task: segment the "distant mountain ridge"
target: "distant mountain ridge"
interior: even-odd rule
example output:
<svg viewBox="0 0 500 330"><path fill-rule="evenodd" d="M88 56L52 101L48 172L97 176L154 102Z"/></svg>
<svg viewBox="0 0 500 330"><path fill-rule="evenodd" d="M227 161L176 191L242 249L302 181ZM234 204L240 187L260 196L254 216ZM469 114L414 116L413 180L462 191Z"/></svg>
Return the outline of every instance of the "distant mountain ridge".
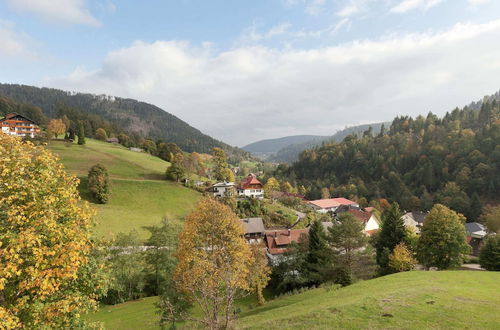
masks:
<svg viewBox="0 0 500 330"><path fill-rule="evenodd" d="M76 108L85 113L98 115L128 132L138 134L144 137L175 143L185 151L194 152L209 153L213 147L219 147L232 154L244 155L248 154L242 150L215 139L205 134L173 115L154 105L132 99L102 95L69 92L51 88L40 88L31 86L11 84L0 84L0 96L4 96L21 103L26 103L41 108L45 115L53 118L56 114L57 104L63 104L70 107Z"/></svg>
<svg viewBox="0 0 500 330"><path fill-rule="evenodd" d="M293 162L297 160L300 153L304 150L319 146L324 142L335 141L340 142L347 136L351 134L361 134L372 126L372 134L379 134L382 124L390 125L390 121L385 123L378 123L361 125L348 127L335 133L334 135L330 136L304 135L290 136L274 139L268 139L255 142L244 147L242 149L251 153L255 156L259 157L268 161L277 162Z"/></svg>

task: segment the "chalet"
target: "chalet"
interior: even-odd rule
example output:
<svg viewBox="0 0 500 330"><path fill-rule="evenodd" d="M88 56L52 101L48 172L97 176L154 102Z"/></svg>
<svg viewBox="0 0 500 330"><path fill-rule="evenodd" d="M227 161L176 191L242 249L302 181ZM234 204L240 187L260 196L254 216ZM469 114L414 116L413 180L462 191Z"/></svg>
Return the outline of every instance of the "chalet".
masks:
<svg viewBox="0 0 500 330"><path fill-rule="evenodd" d="M233 182L229 182L223 181L224 182L219 182L215 184L210 188L210 192L212 192L214 197L226 197L231 191L234 192L235 190L235 185Z"/></svg>
<svg viewBox="0 0 500 330"><path fill-rule="evenodd" d="M32 120L22 115L15 113L10 113L0 118L0 123L1 131L6 134L21 137L29 137L33 138L40 133L40 129L38 125Z"/></svg>
<svg viewBox="0 0 500 330"><path fill-rule="evenodd" d="M265 235L265 229L262 218L244 218L240 219L245 231L244 238L251 244L255 244L262 243Z"/></svg>
<svg viewBox="0 0 500 330"><path fill-rule="evenodd" d="M376 217L374 213L368 212L358 209L350 207L344 207L338 208L334 215L334 220L340 214L344 213L348 213L352 215L363 224L363 230L366 235L370 236L379 230L380 228L381 221ZM334 225L332 222L323 222L322 224L325 230Z"/></svg>
<svg viewBox="0 0 500 330"><path fill-rule="evenodd" d="M408 212L403 215L402 218L403 221L405 226L412 229L416 234L420 234L421 230L422 227L428 214L423 212L413 211L415 212Z"/></svg>
<svg viewBox="0 0 500 330"><path fill-rule="evenodd" d="M298 243L302 235L308 235L308 229L286 229L284 230L272 230L266 231L265 236L265 241L267 249L267 255L269 259L271 264L276 264L279 260L282 255L288 250L288 246L293 242Z"/></svg>
<svg viewBox="0 0 500 330"><path fill-rule="evenodd" d="M107 138L106 141L107 143L118 144L119 144L119 139L115 137L110 137L112 138Z"/></svg>
<svg viewBox="0 0 500 330"><path fill-rule="evenodd" d="M238 196L244 197L257 198L264 198L264 193L263 184L258 180L254 174L250 174L241 181L237 187Z"/></svg>
<svg viewBox="0 0 500 330"><path fill-rule="evenodd" d="M343 198L332 198L330 199L324 199L309 201L308 203L310 207L311 207L318 212L321 213L333 212L337 210L341 205L352 206L358 208L359 208L359 204L353 201Z"/></svg>
<svg viewBox="0 0 500 330"><path fill-rule="evenodd" d="M476 222L466 223L465 227L467 234L467 240L468 244L472 247L472 255L478 255L484 238L487 234L487 230L485 226L481 224Z"/></svg>

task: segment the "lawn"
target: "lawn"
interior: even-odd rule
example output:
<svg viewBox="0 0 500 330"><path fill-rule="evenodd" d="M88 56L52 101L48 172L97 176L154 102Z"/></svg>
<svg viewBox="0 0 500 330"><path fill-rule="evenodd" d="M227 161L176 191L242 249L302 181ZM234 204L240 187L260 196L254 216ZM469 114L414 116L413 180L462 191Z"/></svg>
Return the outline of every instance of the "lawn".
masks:
<svg viewBox="0 0 500 330"><path fill-rule="evenodd" d="M91 139L86 139L86 144L81 146L74 143L58 141L51 141L48 148L59 156L67 171L72 174L79 176L86 176L91 166L100 163L106 167L111 177L129 179L163 179L166 170L170 163L146 153L136 152L131 151L120 145L112 144Z"/></svg>
<svg viewBox="0 0 500 330"><path fill-rule="evenodd" d="M201 194L176 183L165 180L164 173L169 163L146 153L133 152L124 147L91 139L86 139L86 144L82 146L76 144L59 141L51 141L48 148L59 156L67 171L80 177L81 183L79 189L82 198L91 202L97 213L95 217L96 225L94 232L96 236L109 238L120 232L128 233L132 230L137 230L142 239L147 239L147 232L141 227L145 226L159 224L164 217L169 216L179 220L193 209ZM103 205L94 203L87 189L86 177L91 166L98 163L103 164L109 171L111 187L111 196L108 204Z"/></svg>
<svg viewBox="0 0 500 330"><path fill-rule="evenodd" d="M134 229L139 232L141 239L147 239L147 232L141 227L145 226L159 224L165 216L169 216L179 220L186 215L189 211L193 209L201 194L176 183L168 181L142 180L131 180L111 179L111 196L108 204L103 205L92 203L92 206L97 210L96 221L96 226L93 231L97 236L109 238L115 234L121 232L126 233ZM82 182L80 189L81 196L88 200L92 200L86 190L86 178L81 178Z"/></svg>
<svg viewBox="0 0 500 330"><path fill-rule="evenodd" d="M500 272L453 271L431 272L415 271L406 273L401 273L366 281L335 291L330 291L322 288L309 291L302 294L277 299L264 306L243 314L238 324L239 328L268 329L303 329L352 328L441 329L466 328L483 329L497 329L500 322L499 308L500 304Z"/></svg>
<svg viewBox="0 0 500 330"><path fill-rule="evenodd" d="M253 308L255 302L252 296L238 302L241 312L236 328L269 329L323 329L340 328L357 329L361 328L426 329L441 329L466 328L473 329L498 329L500 318L498 311L500 304L500 272L466 271L451 271L433 272L415 271L406 273L401 273L357 283L351 286L335 290L323 288L311 290L304 293L278 298L261 307ZM153 297L114 306L105 306L98 312L87 317L91 320L104 322L107 329L158 329L157 322L158 316L154 314L156 297Z"/></svg>

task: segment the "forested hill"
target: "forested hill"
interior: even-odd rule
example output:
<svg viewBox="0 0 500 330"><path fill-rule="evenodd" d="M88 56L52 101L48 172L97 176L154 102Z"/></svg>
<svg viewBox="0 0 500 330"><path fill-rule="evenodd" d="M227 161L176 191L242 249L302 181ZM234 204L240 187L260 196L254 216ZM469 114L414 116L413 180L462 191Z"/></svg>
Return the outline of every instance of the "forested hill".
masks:
<svg viewBox="0 0 500 330"><path fill-rule="evenodd" d="M68 107L75 108L88 115L97 115L130 134L134 133L144 137L175 143L187 152L210 152L213 147L220 147L232 154L245 154L242 150L235 148L204 134L175 116L153 105L135 100L109 96L78 93L72 93L56 89L35 87L22 85L0 84L0 96L5 96L18 102L25 103L41 108L44 115L51 118L57 117L57 108L62 104Z"/></svg>
<svg viewBox="0 0 500 330"><path fill-rule="evenodd" d="M323 187L329 188L331 195L355 198L363 204L379 198L387 198L392 201L396 201L406 210L428 210L436 202L442 203L467 216L469 220L476 220L483 204L499 201L500 191L500 105L495 96L482 102L477 111L473 106L454 110L441 118L431 113L426 116L395 118L388 131L376 135L366 134L362 137L350 136L340 143L331 143L318 148L305 151L300 155L300 159L290 167L281 166L278 173L295 183L304 185L309 189L308 198L319 198Z"/></svg>
<svg viewBox="0 0 500 330"><path fill-rule="evenodd" d="M348 127L337 132L332 136L318 137L306 140L299 143L293 143L283 147L274 154L269 157L268 160L279 163L287 162L290 163L298 160L300 153L305 150L320 146L322 143L331 141L340 142L347 136L351 134L361 134L371 127L373 134L378 134L383 124L387 125L391 123L377 123L373 124L370 124Z"/></svg>

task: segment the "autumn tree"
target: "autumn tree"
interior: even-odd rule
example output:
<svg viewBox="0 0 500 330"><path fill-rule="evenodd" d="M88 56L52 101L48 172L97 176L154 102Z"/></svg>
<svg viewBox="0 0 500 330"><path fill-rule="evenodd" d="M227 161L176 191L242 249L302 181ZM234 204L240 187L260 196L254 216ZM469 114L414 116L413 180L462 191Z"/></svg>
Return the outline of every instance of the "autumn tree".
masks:
<svg viewBox="0 0 500 330"><path fill-rule="evenodd" d="M392 271L397 272L402 272L412 270L417 262L413 256L411 251L407 248L405 243L399 243L393 250L389 257L388 265Z"/></svg>
<svg viewBox="0 0 500 330"><path fill-rule="evenodd" d="M429 213L422 228L417 248L417 258L419 262L427 268L432 267L436 267L439 269L447 269L451 267L458 266L462 263L464 255L470 252L470 247L466 241L465 218L464 216L451 210L445 206L440 204L436 204Z"/></svg>
<svg viewBox="0 0 500 330"><path fill-rule="evenodd" d="M95 133L95 138L101 141L105 141L108 137L107 133L106 132L103 128L98 128Z"/></svg>
<svg viewBox="0 0 500 330"><path fill-rule="evenodd" d="M105 204L109 201L110 194L109 181L109 176L106 167L100 164L95 164L97 165L92 166L88 174L88 186L89 190L94 198L98 203Z"/></svg>
<svg viewBox="0 0 500 330"><path fill-rule="evenodd" d="M184 165L184 156L181 154L176 154L171 162L171 165L167 168L166 173L166 178L169 180L176 181L178 182L186 176L186 171Z"/></svg>
<svg viewBox="0 0 500 330"><path fill-rule="evenodd" d="M276 192L280 190L280 185L277 179L273 177L270 177L267 181L263 188L264 188L264 192L267 198L272 197L274 191L275 192Z"/></svg>
<svg viewBox="0 0 500 330"><path fill-rule="evenodd" d="M267 285L270 279L271 268L268 265L268 261L265 252L265 246L258 244L250 244L253 260L249 267L250 270L248 274L248 282L250 289L256 294L257 298L258 304L261 305L265 304L265 299L263 295L263 290Z"/></svg>
<svg viewBox="0 0 500 330"><path fill-rule="evenodd" d="M228 167L226 155L224 151L220 148L216 147L212 149L212 153L214 165L214 175L216 180L219 181L227 181L229 180L227 171Z"/></svg>
<svg viewBox="0 0 500 330"><path fill-rule="evenodd" d="M0 134L0 224L0 328L22 328L29 329L52 328L77 328L83 325L80 315L91 309L96 309L98 296L104 293L105 285L99 281L98 273L102 270L101 265L92 261L93 244L90 238L91 220L92 212L87 203L81 201L77 189L79 183L77 178L66 174L63 167L54 155L42 147L37 147L30 143L24 143L14 137Z"/></svg>
<svg viewBox="0 0 500 330"><path fill-rule="evenodd" d="M78 145L85 145L86 143L85 139L85 135L84 126L82 122L80 121L78 124L78 131L77 135L78 141Z"/></svg>
<svg viewBox="0 0 500 330"><path fill-rule="evenodd" d="M331 197L330 192L328 188L325 187L321 189L321 198L324 199L329 199Z"/></svg>
<svg viewBox="0 0 500 330"><path fill-rule="evenodd" d="M488 229L489 231L493 233L500 234L500 206L486 206L483 213L480 218L480 222L484 224Z"/></svg>
<svg viewBox="0 0 500 330"><path fill-rule="evenodd" d="M203 319L197 320L210 329L228 329L234 317L232 306L239 292L250 289L248 281L249 267L254 261L249 246L243 238L244 230L237 216L226 206L210 198L205 198L199 202L195 210L186 217L184 228L180 235L177 254L178 262L174 275L174 279L178 289L186 294L198 304L203 314Z"/></svg>
<svg viewBox="0 0 500 330"><path fill-rule="evenodd" d="M60 135L65 133L67 128L64 123L62 119L51 119L47 125L47 130L51 136L55 137L56 138Z"/></svg>

